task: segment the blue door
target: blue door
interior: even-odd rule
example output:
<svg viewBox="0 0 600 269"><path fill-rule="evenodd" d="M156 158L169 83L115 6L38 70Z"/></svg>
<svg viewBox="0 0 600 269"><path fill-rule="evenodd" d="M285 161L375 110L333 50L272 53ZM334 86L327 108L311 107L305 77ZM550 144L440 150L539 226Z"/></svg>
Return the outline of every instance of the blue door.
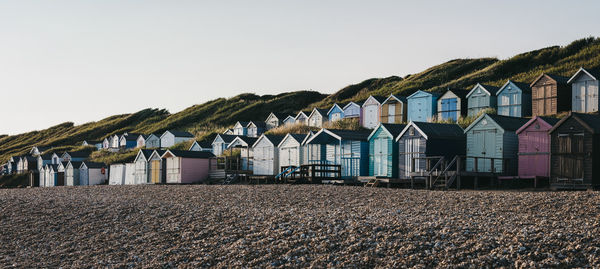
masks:
<svg viewBox="0 0 600 269"><path fill-rule="evenodd" d="M456 98L448 98L450 99L446 99L442 100L442 110L441 117L442 115L442 120L446 120L450 119L451 120L456 121L458 117L457 100Z"/></svg>

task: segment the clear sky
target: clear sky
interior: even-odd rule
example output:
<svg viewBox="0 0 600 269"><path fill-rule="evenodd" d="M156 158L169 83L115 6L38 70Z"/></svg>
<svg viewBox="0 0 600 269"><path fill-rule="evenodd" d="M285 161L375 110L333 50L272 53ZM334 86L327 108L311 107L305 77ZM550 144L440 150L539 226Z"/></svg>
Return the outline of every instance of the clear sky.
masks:
<svg viewBox="0 0 600 269"><path fill-rule="evenodd" d="M0 133L14 134L48 127L66 121L81 123L98 120L110 115L134 112L147 107L165 108L172 112L219 97L230 97L246 91L261 94L310 89L329 94L347 85L373 77L403 76L455 58L493 57L506 58L518 53L553 45L565 45L576 39L600 35L600 1L494 1L490 0L456 1L358 1L346 0L212 1L94 0L60 1L0 0L0 95L2 117Z"/></svg>

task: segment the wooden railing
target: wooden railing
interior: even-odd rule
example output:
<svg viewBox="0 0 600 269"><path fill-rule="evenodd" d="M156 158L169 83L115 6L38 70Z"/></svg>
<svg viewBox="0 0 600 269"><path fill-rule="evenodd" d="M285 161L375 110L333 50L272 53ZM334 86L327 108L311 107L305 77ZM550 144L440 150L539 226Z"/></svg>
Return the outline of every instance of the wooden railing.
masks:
<svg viewBox="0 0 600 269"><path fill-rule="evenodd" d="M337 180L341 179L341 165L325 164L308 164L306 165L302 165L300 169L300 174L301 178L309 182L314 183L319 183L325 180Z"/></svg>

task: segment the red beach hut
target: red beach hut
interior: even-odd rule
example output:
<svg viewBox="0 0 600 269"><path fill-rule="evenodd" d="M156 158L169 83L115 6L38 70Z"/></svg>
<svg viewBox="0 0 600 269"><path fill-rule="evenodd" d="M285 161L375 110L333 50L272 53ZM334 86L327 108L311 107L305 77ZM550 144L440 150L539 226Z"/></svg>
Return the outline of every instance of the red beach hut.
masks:
<svg viewBox="0 0 600 269"><path fill-rule="evenodd" d="M559 120L555 118L536 116L530 120L515 132L517 133L519 142L518 157L518 172L519 178L530 178L534 179L541 178L549 178L550 174L550 136L548 132Z"/></svg>

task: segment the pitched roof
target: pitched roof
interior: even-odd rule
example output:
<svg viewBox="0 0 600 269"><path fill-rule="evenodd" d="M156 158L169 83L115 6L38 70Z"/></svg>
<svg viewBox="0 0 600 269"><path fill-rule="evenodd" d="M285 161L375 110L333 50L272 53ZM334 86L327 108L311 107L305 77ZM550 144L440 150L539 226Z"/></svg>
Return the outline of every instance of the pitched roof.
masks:
<svg viewBox="0 0 600 269"><path fill-rule="evenodd" d="M436 92L431 92L420 90L417 91L407 97L407 99L408 99L420 93L423 93L438 97L440 96L440 94Z"/></svg>
<svg viewBox="0 0 600 269"><path fill-rule="evenodd" d="M154 151L155 150L145 149L140 149L140 151L145 158L147 160L148 160Z"/></svg>
<svg viewBox="0 0 600 269"><path fill-rule="evenodd" d="M82 164L82 165L84 164L89 168L99 169L100 168L104 168L107 166L104 163L94 162L83 161Z"/></svg>
<svg viewBox="0 0 600 269"><path fill-rule="evenodd" d="M479 86L491 96L495 96L499 89L499 87L478 83L469 91L469 92L466 97L469 97Z"/></svg>
<svg viewBox="0 0 600 269"><path fill-rule="evenodd" d="M389 96L382 102L381 102L382 104L387 102L389 100L393 98L394 99L398 100L403 103L406 103L407 101L406 97L402 96L398 96L393 94L389 94L391 95Z"/></svg>
<svg viewBox="0 0 600 269"><path fill-rule="evenodd" d="M375 95L371 95L368 99L367 97L367 101L369 98L373 98L381 104L382 103L386 100L386 97L382 96Z"/></svg>
<svg viewBox="0 0 600 269"><path fill-rule="evenodd" d="M255 137L239 136L236 138L239 139L245 142L247 145L251 146L259 139Z"/></svg>
<svg viewBox="0 0 600 269"><path fill-rule="evenodd" d="M262 135L266 138L273 143L274 147L275 146L279 145L281 141L282 141L285 136L277 135Z"/></svg>
<svg viewBox="0 0 600 269"><path fill-rule="evenodd" d="M582 73L585 73L593 78L593 79L598 80L600 79L600 70L596 69L586 69L582 67L580 67L580 68L568 81L568 83L570 83L575 79Z"/></svg>
<svg viewBox="0 0 600 269"><path fill-rule="evenodd" d="M71 163L71 165L74 166L72 167L76 169L80 167L82 163L81 161L71 161L67 163ZM65 168L69 165L68 164L64 166L66 167Z"/></svg>
<svg viewBox="0 0 600 269"><path fill-rule="evenodd" d="M287 114L276 112L271 112L267 118L267 119L272 115L274 115L279 120L284 120L287 115Z"/></svg>
<svg viewBox="0 0 600 269"><path fill-rule="evenodd" d="M211 148L212 146L210 142L206 141L196 141L196 142L200 147L205 148Z"/></svg>
<svg viewBox="0 0 600 269"><path fill-rule="evenodd" d="M562 76L551 74L545 73L543 73L536 77L533 82L530 83L530 87L533 87L542 77L547 76L556 81L557 83L566 84L568 83L569 78L564 77Z"/></svg>
<svg viewBox="0 0 600 269"><path fill-rule="evenodd" d="M561 120L556 118L544 116L534 116L534 117L528 120L524 125L519 128L516 132L518 134L525 130L526 129L538 119L539 119L548 124L552 127Z"/></svg>
<svg viewBox="0 0 600 269"><path fill-rule="evenodd" d="M168 152L172 154L177 157L186 158L211 158L216 156L212 153L203 151L195 151L175 150L167 150L166 152L161 155L163 156Z"/></svg>
<svg viewBox="0 0 600 269"><path fill-rule="evenodd" d="M315 108L310 114L309 117L316 111L317 112L323 116L327 115L328 110L324 109Z"/></svg>
<svg viewBox="0 0 600 269"><path fill-rule="evenodd" d="M230 143L238 136L234 135L218 134L217 136L222 138L225 143ZM216 140L216 137L215 138Z"/></svg>
<svg viewBox="0 0 600 269"><path fill-rule="evenodd" d="M47 154L42 154L39 156L37 157L41 157L43 161L44 160L51 160L52 158L53 153L45 153Z"/></svg>
<svg viewBox="0 0 600 269"><path fill-rule="evenodd" d="M553 126L560 121L560 119L551 117L543 116L537 116L537 118L539 118Z"/></svg>
<svg viewBox="0 0 600 269"><path fill-rule="evenodd" d="M371 132L369 131L362 131L346 130L328 129L324 129L336 135L342 139L343 140L359 140L366 141L368 138Z"/></svg>
<svg viewBox="0 0 600 269"><path fill-rule="evenodd" d="M406 126L406 124L395 124L383 123L381 124L388 132L392 133L391 134L394 138L399 135Z"/></svg>
<svg viewBox="0 0 600 269"><path fill-rule="evenodd" d="M483 116L487 115L488 116L501 127L505 130L514 131L518 130L518 129L526 123L530 119L514 117L497 115L495 114L484 114L486 115L481 115Z"/></svg>
<svg viewBox="0 0 600 269"><path fill-rule="evenodd" d="M470 91L462 89L454 88L446 88L448 89L446 90L451 92L458 97L462 99L466 98L466 97L469 92Z"/></svg>
<svg viewBox="0 0 600 269"><path fill-rule="evenodd" d="M266 128L266 123L263 121L250 121L249 123L248 121L247 127L248 127L252 124L253 124L258 128L264 128L262 129Z"/></svg>
<svg viewBox="0 0 600 269"><path fill-rule="evenodd" d="M563 118L556 124L553 127L549 132L552 132L557 128L564 122L569 118L573 117L574 118L581 122L584 127L588 129L593 133L595 134L599 134L600 132L600 115L598 114L586 114L582 113L570 112L568 116L566 116Z"/></svg>
<svg viewBox="0 0 600 269"><path fill-rule="evenodd" d="M246 121L237 121L235 125L239 124L238 123L243 127L248 127L246 126L250 123Z"/></svg>
<svg viewBox="0 0 600 269"><path fill-rule="evenodd" d="M169 130L167 131L171 133L176 137L194 137L194 135L188 132L184 131Z"/></svg>
<svg viewBox="0 0 600 269"><path fill-rule="evenodd" d="M459 125L455 124L436 123L420 122L413 122L413 124L417 126L422 132L426 134L428 138L443 138L456 137L465 136L464 131Z"/></svg>

